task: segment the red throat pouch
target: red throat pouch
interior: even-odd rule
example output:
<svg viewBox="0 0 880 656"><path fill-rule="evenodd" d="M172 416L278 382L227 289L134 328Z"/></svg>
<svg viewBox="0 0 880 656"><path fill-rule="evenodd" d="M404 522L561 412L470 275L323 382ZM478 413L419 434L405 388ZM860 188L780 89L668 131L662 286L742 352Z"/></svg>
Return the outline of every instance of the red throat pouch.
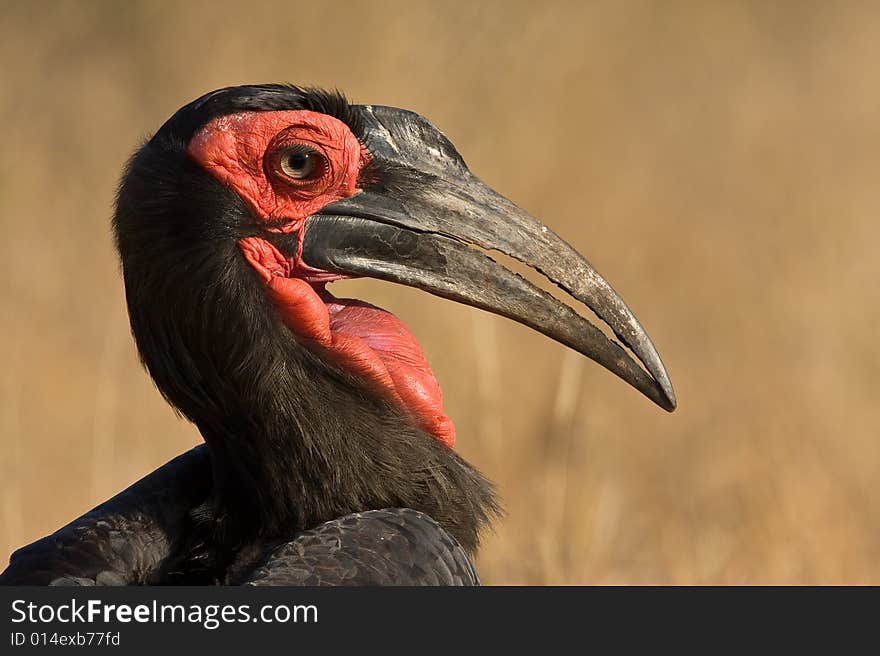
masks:
<svg viewBox="0 0 880 656"><path fill-rule="evenodd" d="M378 386L422 428L451 448L455 442L455 427L443 410L441 390L419 343L403 322L390 312L356 299L336 298L325 289L323 283L314 285L301 278L287 276L294 268L274 246L259 238L249 238L241 241L239 245L247 260L265 282L270 297L285 323L297 335L313 340L329 351L339 365Z"/></svg>

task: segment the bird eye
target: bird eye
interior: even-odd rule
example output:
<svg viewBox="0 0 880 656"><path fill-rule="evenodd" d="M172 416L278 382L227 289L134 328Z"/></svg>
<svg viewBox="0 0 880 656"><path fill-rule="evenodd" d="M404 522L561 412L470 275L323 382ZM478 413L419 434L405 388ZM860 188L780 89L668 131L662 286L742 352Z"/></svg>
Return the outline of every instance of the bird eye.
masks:
<svg viewBox="0 0 880 656"><path fill-rule="evenodd" d="M303 144L295 144L288 147L281 152L278 161L279 170L287 177L296 181L304 181L316 179L322 176L326 167L326 161L321 153L314 149Z"/></svg>

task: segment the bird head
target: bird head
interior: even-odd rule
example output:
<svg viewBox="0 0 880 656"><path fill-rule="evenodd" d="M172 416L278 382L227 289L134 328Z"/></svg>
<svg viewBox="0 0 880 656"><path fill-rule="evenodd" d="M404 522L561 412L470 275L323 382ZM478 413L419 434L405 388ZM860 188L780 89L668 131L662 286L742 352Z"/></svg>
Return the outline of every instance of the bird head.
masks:
<svg viewBox="0 0 880 656"><path fill-rule="evenodd" d="M259 293L294 337L386 397L420 427L451 447L454 441L454 426L443 411L440 390L417 340L397 317L365 302L334 298L325 287L336 279L366 276L402 284L502 315L526 325L596 361L668 411L676 407L673 388L652 341L618 294L578 252L535 218L484 184L471 172L451 142L428 120L410 111L382 106L350 105L340 95L282 85L232 87L209 93L178 111L134 157L121 185L116 223L136 337L153 342L163 340L162 331L139 318L157 312L156 303L179 301L167 319L186 326L196 341L203 304L228 303L212 292L222 286L249 286ZM571 305L562 302L489 257L492 251L503 253L540 272L608 325L621 344L611 340ZM224 310L231 330L244 340L252 331L238 329L252 317L246 302ZM186 390L168 391L179 385L156 381L176 405L186 407ZM147 279L153 281L151 300L137 294ZM185 357L203 360L197 344L190 344ZM250 276L232 276L246 266ZM181 297L181 286L193 292Z"/></svg>

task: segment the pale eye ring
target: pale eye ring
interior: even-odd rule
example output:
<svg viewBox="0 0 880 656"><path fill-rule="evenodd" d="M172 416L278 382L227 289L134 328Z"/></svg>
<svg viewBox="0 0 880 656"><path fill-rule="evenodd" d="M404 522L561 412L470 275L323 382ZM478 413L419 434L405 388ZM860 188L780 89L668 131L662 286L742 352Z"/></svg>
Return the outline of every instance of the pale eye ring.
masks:
<svg viewBox="0 0 880 656"><path fill-rule="evenodd" d="M324 174L327 165L324 156L317 150L305 144L293 144L281 150L278 157L278 168L283 175L292 180L301 182L318 179Z"/></svg>

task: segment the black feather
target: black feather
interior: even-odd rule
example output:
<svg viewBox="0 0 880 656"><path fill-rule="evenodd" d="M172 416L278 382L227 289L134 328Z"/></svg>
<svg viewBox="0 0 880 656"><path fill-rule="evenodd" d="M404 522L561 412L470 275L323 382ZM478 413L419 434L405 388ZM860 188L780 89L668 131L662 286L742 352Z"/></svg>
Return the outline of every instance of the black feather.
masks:
<svg viewBox="0 0 880 656"><path fill-rule="evenodd" d="M183 124L188 134L223 111L309 107L330 111L343 120L351 120L342 96L275 85L215 91L183 109L131 160L119 192L114 227L121 257L132 330L145 365L167 400L200 429L212 453L215 486L186 559L205 564L204 551L210 551L214 577L249 543L292 534L357 511L404 506L429 514L471 552L477 547L479 531L497 509L489 482L456 454L413 424L386 400L384 393L335 365L329 355L311 343L301 342L283 323L237 247L237 240L262 230L244 202L190 160L178 138Z"/></svg>
<svg viewBox="0 0 880 656"><path fill-rule="evenodd" d="M197 425L207 444L209 463L201 455L192 488L171 486L155 491L168 474L165 468L55 534L17 553L1 582L17 582L28 567L39 573L29 580L59 579L66 582L184 583L225 583L239 578L266 559L266 550L288 542L295 545L335 530L328 522L369 510L404 508L429 516L469 553L477 548L480 531L498 511L491 484L453 451L411 423L380 391L335 364L330 354L310 342L302 341L283 324L256 275L236 247L242 237L267 234L242 199L195 164L185 152L188 141L207 121L231 112L306 109L327 113L347 123L357 136L363 130L343 95L280 84L226 88L205 95L178 111L129 161L119 189L113 225L121 262L132 331L142 360L161 393L179 413ZM136 525L129 516L139 504L138 494L164 500L140 515L145 534L164 534L146 564L134 565L111 544L114 538L95 522L102 521L137 550ZM53 539L70 553L84 551L67 569L51 546ZM453 568L461 559L443 563L437 582L464 575ZM415 539L410 523L399 524L395 539ZM355 538L349 532L345 540L370 540L368 533ZM78 534L96 545L76 544Z"/></svg>
<svg viewBox="0 0 880 656"><path fill-rule="evenodd" d="M265 559L249 572L242 582L249 585L323 586L330 585L479 585L479 579L463 548L430 517L410 509L383 509L354 514L324 524L315 529L301 533L292 541L276 547Z"/></svg>
<svg viewBox="0 0 880 656"><path fill-rule="evenodd" d="M308 88L287 84L265 84L228 87L207 93L182 108L161 127L153 139L167 140L179 146L185 146L198 130L212 120L220 116L246 111L309 110L329 115L345 123L356 137L362 137L364 130L361 117L351 106L342 93L337 90L332 91L316 88Z"/></svg>
<svg viewBox="0 0 880 656"><path fill-rule="evenodd" d="M0 576L0 585L135 585L145 583L180 546L179 541L191 531L189 511L209 495L211 487L211 466L207 448L200 446L178 457L134 484L111 499L48 536L14 552L10 559L10 565Z"/></svg>

